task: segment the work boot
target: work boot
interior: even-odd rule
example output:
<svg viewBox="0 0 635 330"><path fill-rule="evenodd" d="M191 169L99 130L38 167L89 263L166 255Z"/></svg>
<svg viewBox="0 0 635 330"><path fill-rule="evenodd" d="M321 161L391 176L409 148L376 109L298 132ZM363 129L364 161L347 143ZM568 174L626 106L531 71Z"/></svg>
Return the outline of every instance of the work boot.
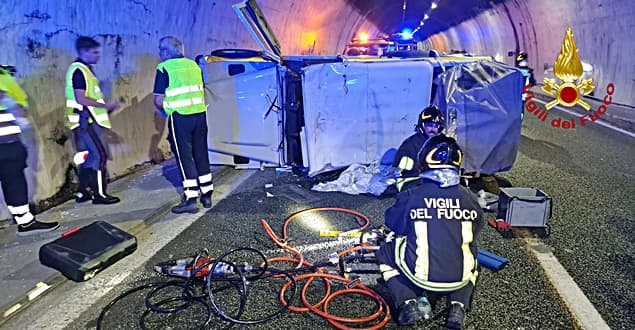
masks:
<svg viewBox="0 0 635 330"><path fill-rule="evenodd" d="M19 236L26 236L48 232L55 230L59 227L59 222L52 222L46 223L40 222L34 219L30 222L26 224L22 224L18 225L18 229L17 234Z"/></svg>
<svg viewBox="0 0 635 330"><path fill-rule="evenodd" d="M79 170L78 178L79 180L79 185L75 200L76 200L76 203L82 203L87 201L92 200L92 193L87 189L90 185L91 175L91 169L85 168Z"/></svg>
<svg viewBox="0 0 635 330"><path fill-rule="evenodd" d="M462 330L464 326L466 319L465 310L463 304L458 302L452 302L448 313L447 320L447 325L446 323L447 328L457 330Z"/></svg>
<svg viewBox="0 0 635 330"><path fill-rule="evenodd" d="M93 198L93 204L102 204L106 205L119 203L120 199L117 197L106 194L102 195L96 194Z"/></svg>
<svg viewBox="0 0 635 330"><path fill-rule="evenodd" d="M175 206L171 209L172 213L180 214L183 213L197 213L198 211L197 199L196 198L192 198L186 199L184 198L181 203Z"/></svg>
<svg viewBox="0 0 635 330"><path fill-rule="evenodd" d="M402 326L415 325L417 321L421 320L422 316L418 313L417 306L417 302L414 298L406 301L398 308L398 312L397 323Z"/></svg>
<svg viewBox="0 0 635 330"><path fill-rule="evenodd" d="M78 191L75 195L75 199L76 203L82 203L93 199L92 196L92 195L89 191L85 190L83 191Z"/></svg>
<svg viewBox="0 0 635 330"><path fill-rule="evenodd" d="M422 317L420 318L426 319L426 320L430 318L432 313L432 307L430 303L427 298L428 297L422 296L418 298L417 299L417 308L418 314Z"/></svg>
<svg viewBox="0 0 635 330"><path fill-rule="evenodd" d="M100 188L99 183L99 179L98 181L99 172L91 169L91 188L93 192L93 204L106 204L104 205L120 203L120 199L118 197L112 196L106 193L107 184L106 182L106 178L102 176L102 184Z"/></svg>
<svg viewBox="0 0 635 330"><path fill-rule="evenodd" d="M204 208L211 208L212 206L212 199L211 201L212 192L207 192L209 193L203 194L200 197L200 201Z"/></svg>

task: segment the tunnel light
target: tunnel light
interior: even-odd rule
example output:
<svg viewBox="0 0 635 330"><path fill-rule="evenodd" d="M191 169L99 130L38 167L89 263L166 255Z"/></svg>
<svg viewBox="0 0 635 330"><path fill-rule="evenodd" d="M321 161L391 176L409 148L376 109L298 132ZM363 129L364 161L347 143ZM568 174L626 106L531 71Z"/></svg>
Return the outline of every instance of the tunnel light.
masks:
<svg viewBox="0 0 635 330"><path fill-rule="evenodd" d="M427 14L424 15L424 20L425 20L429 19L429 15Z"/></svg>
<svg viewBox="0 0 635 330"><path fill-rule="evenodd" d="M421 21L419 25L419 26L423 26L424 25L424 21Z"/></svg>
<svg viewBox="0 0 635 330"><path fill-rule="evenodd" d="M364 32L360 32L358 37L359 39L362 43L366 43L367 42L369 38L368 33Z"/></svg>
<svg viewBox="0 0 635 330"><path fill-rule="evenodd" d="M431 4L431 7L429 7L433 10L437 8L438 7L437 3L433 1Z"/></svg>

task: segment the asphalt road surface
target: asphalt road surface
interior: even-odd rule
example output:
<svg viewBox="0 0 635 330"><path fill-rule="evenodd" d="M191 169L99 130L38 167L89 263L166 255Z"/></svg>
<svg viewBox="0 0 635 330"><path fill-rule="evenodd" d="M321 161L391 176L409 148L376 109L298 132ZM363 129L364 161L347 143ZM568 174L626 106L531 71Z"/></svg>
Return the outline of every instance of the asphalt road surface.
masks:
<svg viewBox="0 0 635 330"><path fill-rule="evenodd" d="M566 130L553 128L532 116L525 116L521 144L515 167L510 172L500 175L515 186L540 188L553 198L552 234L545 241L612 329L631 329L635 321L634 217L635 169L632 164L635 146L632 138L595 125ZM167 279L153 272L154 263L191 255L206 247L212 256L237 247L251 247L264 251L268 257L281 255L260 225L260 219L267 219L276 232L280 233L284 219L295 212L314 207L340 207L353 209L367 215L376 226L382 224L384 211L394 199L309 191L310 183L291 173L277 173L273 169L257 172L171 241L103 297L96 299L86 298L86 309L67 329L86 329L94 327L100 311L117 295L136 286ZM521 239L503 237L492 228L486 227L479 240L480 247L509 259L511 263L499 272L483 269L467 325L468 329L571 329L575 327L571 317ZM347 230L355 227L350 216L326 213L289 226L290 245L306 247L305 258L312 262L323 261L328 254L352 245L318 235L319 230ZM277 293L281 281L253 282L243 318L252 320L269 314L279 307ZM142 293L119 301L104 318L103 329L139 329L138 320L144 310ZM255 329L332 329L325 320L313 314L285 312L274 320L251 327ZM207 311L201 306L196 306L178 315L149 315L146 324L150 329L195 329ZM368 298L355 295L340 297L330 305L329 312L340 316L357 317L372 314L374 305ZM435 318L418 324L418 328L434 329L443 328L444 318L442 300L435 310ZM236 304L237 296L228 289L217 296L229 310ZM318 283L308 295L319 301L322 287ZM225 328L227 324L215 321L210 328ZM382 287L370 280L370 285L382 292ZM568 115L558 111L557 116L568 119ZM23 313L38 313L33 307ZM386 328L397 328L392 320ZM265 184L272 184L273 188L265 189ZM266 191L274 196L267 198Z"/></svg>

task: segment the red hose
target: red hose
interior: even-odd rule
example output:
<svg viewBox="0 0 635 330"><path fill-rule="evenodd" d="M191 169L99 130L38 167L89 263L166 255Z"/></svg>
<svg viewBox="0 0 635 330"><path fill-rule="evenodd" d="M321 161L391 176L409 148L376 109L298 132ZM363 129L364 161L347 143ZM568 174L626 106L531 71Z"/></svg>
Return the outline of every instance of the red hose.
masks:
<svg viewBox="0 0 635 330"><path fill-rule="evenodd" d="M283 305L287 305L288 309L295 312L306 312L310 311L324 318L337 329L354 330L366 329L371 330L379 329L386 325L390 318L390 312L387 304L382 297L372 290L361 284L355 284L355 287L331 292L331 280L342 282L350 285L353 281L336 275L321 273L302 274L294 278L296 281L307 280L301 292L301 299L305 307L290 306L283 296L292 283L291 281L286 282L280 290L279 297ZM268 259L268 262L287 262L296 263L296 269L306 266L312 266L312 264L306 261L301 253L296 249L288 245L287 229L289 224L304 214L316 212L329 211L348 213L363 221L358 222L362 231L370 226L370 220L363 214L349 209L341 208L323 207L325 208L314 208L301 211L289 216L284 222L281 238L277 236L265 219L261 220L261 224L268 235L276 245L293 254L298 258L278 257ZM370 316L358 318L347 318L335 316L328 313L328 303L336 297L345 294L361 294L371 297L377 304L378 310ZM311 304L306 297L306 292L315 278L324 279L326 288L324 297L315 304ZM349 327L341 323L366 323L378 320L384 314L384 319L367 328ZM343 256L349 253L362 250L360 245L338 252L338 256Z"/></svg>

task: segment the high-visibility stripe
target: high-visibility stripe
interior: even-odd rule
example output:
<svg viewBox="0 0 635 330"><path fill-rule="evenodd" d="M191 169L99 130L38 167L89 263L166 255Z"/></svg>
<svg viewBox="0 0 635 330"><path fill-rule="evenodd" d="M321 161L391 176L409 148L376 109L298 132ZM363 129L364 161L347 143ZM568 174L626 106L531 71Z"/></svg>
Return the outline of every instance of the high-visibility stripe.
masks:
<svg viewBox="0 0 635 330"><path fill-rule="evenodd" d="M428 280L429 270L429 253L428 230L428 223L425 221L415 221L414 225L415 229L417 249L416 250L415 275L416 277L426 281Z"/></svg>
<svg viewBox="0 0 635 330"><path fill-rule="evenodd" d="M210 173L199 177L198 179L201 184L207 183L212 181L212 174Z"/></svg>
<svg viewBox="0 0 635 330"><path fill-rule="evenodd" d="M164 100L164 108L171 108L175 109L176 108L180 108L198 104L200 104L204 103L204 98L193 98L191 99L181 100L168 102Z"/></svg>
<svg viewBox="0 0 635 330"><path fill-rule="evenodd" d="M26 224L34 220L34 216L29 212L27 212L27 213L21 216L15 215L14 216L15 221L19 224Z"/></svg>
<svg viewBox="0 0 635 330"><path fill-rule="evenodd" d="M410 271L405 260L406 250L406 237L400 237L396 239L395 258L397 264L401 270L401 274L405 276L414 284L427 290L443 292L453 291L461 288L468 284L469 279L456 282L444 282L446 283L428 281L417 277Z"/></svg>
<svg viewBox="0 0 635 330"><path fill-rule="evenodd" d="M100 114L93 114L93 115L97 121L98 122L109 121L109 115L107 113L104 113Z"/></svg>
<svg viewBox="0 0 635 330"><path fill-rule="evenodd" d="M83 109L83 106L75 101L76 100L66 100L66 105L68 108Z"/></svg>
<svg viewBox="0 0 635 330"><path fill-rule="evenodd" d="M183 186L186 188L193 188L197 187L197 181L194 179L183 180Z"/></svg>
<svg viewBox="0 0 635 330"><path fill-rule="evenodd" d="M79 123L80 117L79 115L75 114L71 115L67 115L67 119L72 123Z"/></svg>
<svg viewBox="0 0 635 330"><path fill-rule="evenodd" d="M418 177L408 177L404 178L397 178L397 183L396 183L398 191L401 191L403 187L404 184L408 182L417 180L420 178Z"/></svg>
<svg viewBox="0 0 635 330"><path fill-rule="evenodd" d="M205 194L211 191L213 191L213 184L208 184L210 185L201 185L200 189L203 194Z"/></svg>
<svg viewBox="0 0 635 330"><path fill-rule="evenodd" d="M101 170L98 170L97 173L98 189L98 193L100 196L105 198L106 197L103 190L103 179Z"/></svg>
<svg viewBox="0 0 635 330"><path fill-rule="evenodd" d="M178 144L177 142L175 129L173 117L171 114L169 117L170 121L170 125L172 133L172 138L176 152L176 157L178 164L178 166L181 172L182 178L186 178L183 166L182 167L181 157Z"/></svg>
<svg viewBox="0 0 635 330"><path fill-rule="evenodd" d="M461 225L462 229L462 246L461 246L463 257L463 273L462 278L464 281L471 278L473 268L475 267L475 256L473 256L469 245L473 240L472 221L462 221Z"/></svg>
<svg viewBox="0 0 635 330"><path fill-rule="evenodd" d="M188 86L184 86L165 90L165 96L168 97L175 96L192 92L198 92L203 91L203 87L199 85L192 85Z"/></svg>
<svg viewBox="0 0 635 330"><path fill-rule="evenodd" d="M414 167L414 160L411 158L407 156L403 156L400 160L398 167L399 168L403 170L412 170Z"/></svg>
<svg viewBox="0 0 635 330"><path fill-rule="evenodd" d="M198 191L194 190L185 189L184 192L186 198L194 198L198 197Z"/></svg>
<svg viewBox="0 0 635 330"><path fill-rule="evenodd" d="M0 113L0 122L7 122L16 120L15 116L11 113Z"/></svg>
<svg viewBox="0 0 635 330"><path fill-rule="evenodd" d="M20 206L8 206L8 208L11 214L14 215L21 215L26 213L30 211L29 209L29 205L27 204Z"/></svg>
<svg viewBox="0 0 635 330"><path fill-rule="evenodd" d="M21 132L21 130L19 126L11 125L12 126L8 126L0 128L0 136L5 136L15 134L20 134Z"/></svg>
<svg viewBox="0 0 635 330"><path fill-rule="evenodd" d="M399 275L399 271L386 264L379 264L379 269L385 282L392 278Z"/></svg>

